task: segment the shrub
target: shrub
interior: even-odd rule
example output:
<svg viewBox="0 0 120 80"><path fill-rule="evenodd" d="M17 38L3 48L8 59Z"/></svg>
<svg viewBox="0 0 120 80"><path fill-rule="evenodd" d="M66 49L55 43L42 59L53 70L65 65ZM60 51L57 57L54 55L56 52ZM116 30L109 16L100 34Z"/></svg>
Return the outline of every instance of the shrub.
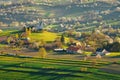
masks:
<svg viewBox="0 0 120 80"><path fill-rule="evenodd" d="M80 71L85 72L89 69L86 67L82 67L80 70Z"/></svg>

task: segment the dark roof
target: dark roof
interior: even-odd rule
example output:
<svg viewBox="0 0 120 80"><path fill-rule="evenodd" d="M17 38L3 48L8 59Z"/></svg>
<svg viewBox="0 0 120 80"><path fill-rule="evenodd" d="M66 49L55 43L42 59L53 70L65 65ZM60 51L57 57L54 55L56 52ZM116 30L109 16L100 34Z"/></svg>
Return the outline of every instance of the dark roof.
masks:
<svg viewBox="0 0 120 80"><path fill-rule="evenodd" d="M97 48L96 51L101 52L105 49L102 48Z"/></svg>

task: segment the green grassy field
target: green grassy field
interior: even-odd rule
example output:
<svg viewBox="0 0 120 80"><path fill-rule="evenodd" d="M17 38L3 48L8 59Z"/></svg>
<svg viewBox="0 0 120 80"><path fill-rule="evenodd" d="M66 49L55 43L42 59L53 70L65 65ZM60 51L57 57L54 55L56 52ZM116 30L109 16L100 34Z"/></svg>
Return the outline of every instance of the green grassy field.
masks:
<svg viewBox="0 0 120 80"><path fill-rule="evenodd" d="M13 30L6 30L0 33L0 37L3 36L8 36L13 32L15 31Z"/></svg>
<svg viewBox="0 0 120 80"><path fill-rule="evenodd" d="M120 78L120 76L117 74L112 74L103 72L98 69L108 64L110 64L109 63L101 61L97 63L94 67L90 64L92 64L92 61L81 61L66 60L48 59L29 58L19 57L1 56L0 56L0 80L102 80L100 79L107 80L119 80ZM87 70L85 71L81 71L82 68L87 68Z"/></svg>
<svg viewBox="0 0 120 80"><path fill-rule="evenodd" d="M120 57L120 52L112 52L109 54L105 56L112 57Z"/></svg>
<svg viewBox="0 0 120 80"><path fill-rule="evenodd" d="M35 40L39 40L43 39L45 41L54 41L55 39L56 37L57 39L57 34L55 33L53 33L45 31L41 33L32 33L30 36L30 38L34 41Z"/></svg>
<svg viewBox="0 0 120 80"><path fill-rule="evenodd" d="M51 42L55 40L57 37L62 37L60 35L62 34L56 33L45 31L42 32L38 33L33 33L28 37L30 37L32 41L38 41L43 40L47 42ZM16 30L6 30L4 31L1 33L0 32L0 37L3 36L16 35L14 34L19 32ZM69 40L69 38L65 37L66 44ZM1 44L0 46L2 46Z"/></svg>
<svg viewBox="0 0 120 80"><path fill-rule="evenodd" d="M56 37L57 39L58 35L55 33L45 31L41 33L32 33L30 36L30 37L33 41L37 40L41 40L42 39L46 41L54 41ZM6 36L13 35L19 31L15 30L5 30L4 32L0 33L0 36Z"/></svg>
<svg viewBox="0 0 120 80"><path fill-rule="evenodd" d="M32 33L30 36L30 37L32 41L36 41L43 40L47 42L51 42L55 40L56 38L61 37L59 33L54 33L46 31L45 31L41 33ZM65 41L66 43L69 42L69 38L65 37Z"/></svg>

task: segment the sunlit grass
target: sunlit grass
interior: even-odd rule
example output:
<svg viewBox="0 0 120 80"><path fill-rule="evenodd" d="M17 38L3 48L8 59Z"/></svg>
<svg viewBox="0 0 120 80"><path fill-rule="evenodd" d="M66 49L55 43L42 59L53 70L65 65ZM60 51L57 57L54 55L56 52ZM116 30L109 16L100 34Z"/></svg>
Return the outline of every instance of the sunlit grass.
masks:
<svg viewBox="0 0 120 80"><path fill-rule="evenodd" d="M55 33L44 31L45 32L37 33L32 33L30 36L31 40L36 41L37 40L41 40L41 39L45 41L54 41L56 37L57 38L58 37L56 33Z"/></svg>
<svg viewBox="0 0 120 80"><path fill-rule="evenodd" d="M120 56L120 52L112 52L108 54L105 56L112 57Z"/></svg>
<svg viewBox="0 0 120 80"><path fill-rule="evenodd" d="M38 41L42 40L50 42L54 41L56 38L61 37L59 34L46 31L42 31L44 32L36 33L32 33L30 36L31 40L34 41ZM65 42L67 43L69 40L69 38L65 37Z"/></svg>
<svg viewBox="0 0 120 80"><path fill-rule="evenodd" d="M6 47L8 45L2 44L0 44L0 48Z"/></svg>
<svg viewBox="0 0 120 80"><path fill-rule="evenodd" d="M69 80L67 79L74 80L91 80L91 79L95 80L99 80L103 79L108 80L112 79L117 80L119 77L120 79L119 75L115 74L111 74L100 71L98 71L98 68L92 68L91 63L91 61L86 61L78 60L80 61L68 60L51 59L46 59L30 58L26 58L14 57L4 56L0 56L0 79L3 80L19 80L17 79L24 80L35 80L33 79L40 80L57 80L55 79L64 80ZM95 66L99 66L98 67L106 65L107 61L106 63L100 62L102 63L97 63L100 64ZM87 68L87 70L85 71L81 71L81 68Z"/></svg>
<svg viewBox="0 0 120 80"><path fill-rule="evenodd" d="M91 55L92 53L93 52L88 52L86 51L82 54L87 55Z"/></svg>
<svg viewBox="0 0 120 80"><path fill-rule="evenodd" d="M0 36L6 36L10 35L11 31L4 31L0 33Z"/></svg>
<svg viewBox="0 0 120 80"><path fill-rule="evenodd" d="M2 30L4 31L0 33L0 37L3 36L8 36L14 33L14 32L18 32L18 30Z"/></svg>

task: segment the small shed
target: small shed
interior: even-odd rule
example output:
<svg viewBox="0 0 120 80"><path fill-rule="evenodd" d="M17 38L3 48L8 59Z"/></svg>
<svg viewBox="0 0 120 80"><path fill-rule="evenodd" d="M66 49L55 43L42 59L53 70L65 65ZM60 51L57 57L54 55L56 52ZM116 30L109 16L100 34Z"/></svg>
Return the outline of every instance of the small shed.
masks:
<svg viewBox="0 0 120 80"><path fill-rule="evenodd" d="M59 49L54 49L54 52L66 52L66 50L61 48L57 48Z"/></svg>

